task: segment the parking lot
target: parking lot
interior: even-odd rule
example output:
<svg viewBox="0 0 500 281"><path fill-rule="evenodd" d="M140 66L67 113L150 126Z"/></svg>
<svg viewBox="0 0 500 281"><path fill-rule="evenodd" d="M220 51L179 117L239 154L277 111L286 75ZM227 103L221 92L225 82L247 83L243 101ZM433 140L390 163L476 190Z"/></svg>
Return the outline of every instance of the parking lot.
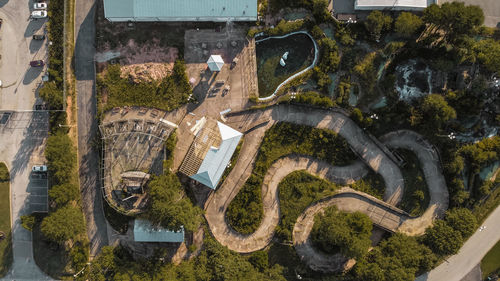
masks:
<svg viewBox="0 0 500 281"><path fill-rule="evenodd" d="M32 110L37 100L37 89L41 86L42 78L46 72L46 65L37 67L30 67L30 61L42 60L47 63L47 48L48 40L34 40L32 35L37 34L41 35L46 33L46 18L33 20L30 15L34 10L33 1L0 1L0 18L2 22L0 29L0 79L2 82L0 89L0 110Z"/></svg>
<svg viewBox="0 0 500 281"><path fill-rule="evenodd" d="M30 112L0 111L0 161L5 162L10 171L11 181L11 209L14 259L11 270L7 276L7 280L46 280L47 278L38 268L33 260L32 247L32 233L21 226L20 216L35 212L47 212L47 178L43 173L32 173L32 166L45 164L44 151L48 134L48 112Z"/></svg>

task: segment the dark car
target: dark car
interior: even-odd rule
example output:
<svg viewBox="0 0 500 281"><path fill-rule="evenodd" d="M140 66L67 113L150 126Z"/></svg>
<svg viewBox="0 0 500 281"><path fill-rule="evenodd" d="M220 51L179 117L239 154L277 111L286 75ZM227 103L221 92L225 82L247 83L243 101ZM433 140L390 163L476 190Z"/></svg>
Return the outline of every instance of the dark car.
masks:
<svg viewBox="0 0 500 281"><path fill-rule="evenodd" d="M36 34L31 37L35 40L43 40L45 39L45 35L41 34Z"/></svg>
<svg viewBox="0 0 500 281"><path fill-rule="evenodd" d="M36 61L31 61L30 64L31 67L41 67L45 65L43 61L44 60L34 60Z"/></svg>

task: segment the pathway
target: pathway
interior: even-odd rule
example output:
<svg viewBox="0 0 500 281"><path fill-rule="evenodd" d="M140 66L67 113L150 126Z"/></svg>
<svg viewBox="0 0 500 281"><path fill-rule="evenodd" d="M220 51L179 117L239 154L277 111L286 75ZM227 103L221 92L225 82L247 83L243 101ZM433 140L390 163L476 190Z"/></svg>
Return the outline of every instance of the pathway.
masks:
<svg viewBox="0 0 500 281"><path fill-rule="evenodd" d="M390 146L405 148L414 151L422 162L425 176L430 188L435 190L430 192L431 202L423 217L412 218L407 214L393 206L400 202L403 192L403 178L399 169L384 152L386 148L380 143L376 143L343 113L285 105L281 105L262 110L237 113L228 117L228 124L243 131L247 130L246 138L237 164L219 190L211 195L206 205L206 217L213 234L220 243L235 251L245 253L252 252L263 248L269 244L273 236L275 227L279 222L279 208L278 185L281 180L290 173L297 170L306 170L312 174L336 182L349 183L362 177L368 172L365 164L384 178L386 188L384 196L384 202L366 194L345 189L338 194L308 208L298 220L294 228L294 244L299 255L312 267L326 271L337 271L343 266L341 262L347 260L343 257L322 255L313 249L308 241L309 234L312 227L314 215L325 207L335 204L340 209L346 211L360 211L370 216L374 223L389 231L400 231L414 235L421 234L434 218L442 216L447 207L448 194L440 170L437 155L430 145L417 134L409 131L402 131L388 135L384 138ZM319 128L332 130L345 138L354 151L360 156L364 163L356 162L350 166L340 167L331 166L324 162L301 156L285 157L275 162L264 177L262 189L264 216L260 226L254 233L247 235L239 234L229 227L225 220L225 212L229 204L239 191L252 171L257 152L265 132L270 126L281 121L312 126ZM339 262L332 264L332 260Z"/></svg>
<svg viewBox="0 0 500 281"><path fill-rule="evenodd" d="M78 153L80 184L80 189L82 194L83 208L86 220L86 228L90 243L90 256L94 257L102 247L108 244L107 228L102 207L102 197L99 187L98 174L99 160L98 153L92 145L92 141L96 138L98 127L96 116L95 73L94 62L95 46L95 27L94 23L95 9L95 0L77 0L75 10L75 32L76 36L75 51L75 66L78 118Z"/></svg>

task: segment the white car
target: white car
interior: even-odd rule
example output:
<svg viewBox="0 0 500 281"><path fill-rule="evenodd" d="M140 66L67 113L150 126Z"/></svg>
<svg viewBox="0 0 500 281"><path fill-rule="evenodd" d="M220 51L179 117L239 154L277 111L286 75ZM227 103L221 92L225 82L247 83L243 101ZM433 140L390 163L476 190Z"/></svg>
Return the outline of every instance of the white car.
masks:
<svg viewBox="0 0 500 281"><path fill-rule="evenodd" d="M32 172L47 172L47 166L45 165L36 165L38 166L33 166L32 168Z"/></svg>
<svg viewBox="0 0 500 281"><path fill-rule="evenodd" d="M46 18L47 16L47 11L43 10L36 10L38 11L34 11L31 13L31 17L35 19L42 18Z"/></svg>
<svg viewBox="0 0 500 281"><path fill-rule="evenodd" d="M34 5L34 9L37 10L43 10L47 9L47 4L43 2L39 2L41 3L35 3Z"/></svg>

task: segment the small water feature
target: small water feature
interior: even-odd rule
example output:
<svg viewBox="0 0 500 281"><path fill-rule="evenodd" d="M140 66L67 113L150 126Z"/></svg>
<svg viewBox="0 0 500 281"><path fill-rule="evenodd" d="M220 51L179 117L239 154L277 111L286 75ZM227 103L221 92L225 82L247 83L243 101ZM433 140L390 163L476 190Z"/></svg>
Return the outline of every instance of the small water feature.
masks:
<svg viewBox="0 0 500 281"><path fill-rule="evenodd" d="M491 179L500 166L500 161L496 161L490 165L481 169L479 176L480 176L481 180L485 181L486 180L491 180Z"/></svg>
<svg viewBox="0 0 500 281"><path fill-rule="evenodd" d="M354 95L354 87L351 87L350 89L349 100L349 102L348 100L350 106L356 106L358 101L358 97L355 93Z"/></svg>
<svg viewBox="0 0 500 281"><path fill-rule="evenodd" d="M424 96L428 94L432 93L432 71L429 66L422 62L415 60L409 60L407 64L400 65L396 67L396 89L399 94L400 99L405 101L409 101L416 98Z"/></svg>
<svg viewBox="0 0 500 281"><path fill-rule="evenodd" d="M335 85L337 74L335 73L329 73L328 75L332 82L331 83L329 86L329 96L332 97L334 96L334 92L336 87L336 83Z"/></svg>
<svg viewBox="0 0 500 281"><path fill-rule="evenodd" d="M387 99L384 95L378 102L371 107L373 109L377 109L387 106Z"/></svg>
<svg viewBox="0 0 500 281"><path fill-rule="evenodd" d="M300 19L302 19L306 17L308 13L306 12L292 12L284 15L283 18L288 21L294 21Z"/></svg>

